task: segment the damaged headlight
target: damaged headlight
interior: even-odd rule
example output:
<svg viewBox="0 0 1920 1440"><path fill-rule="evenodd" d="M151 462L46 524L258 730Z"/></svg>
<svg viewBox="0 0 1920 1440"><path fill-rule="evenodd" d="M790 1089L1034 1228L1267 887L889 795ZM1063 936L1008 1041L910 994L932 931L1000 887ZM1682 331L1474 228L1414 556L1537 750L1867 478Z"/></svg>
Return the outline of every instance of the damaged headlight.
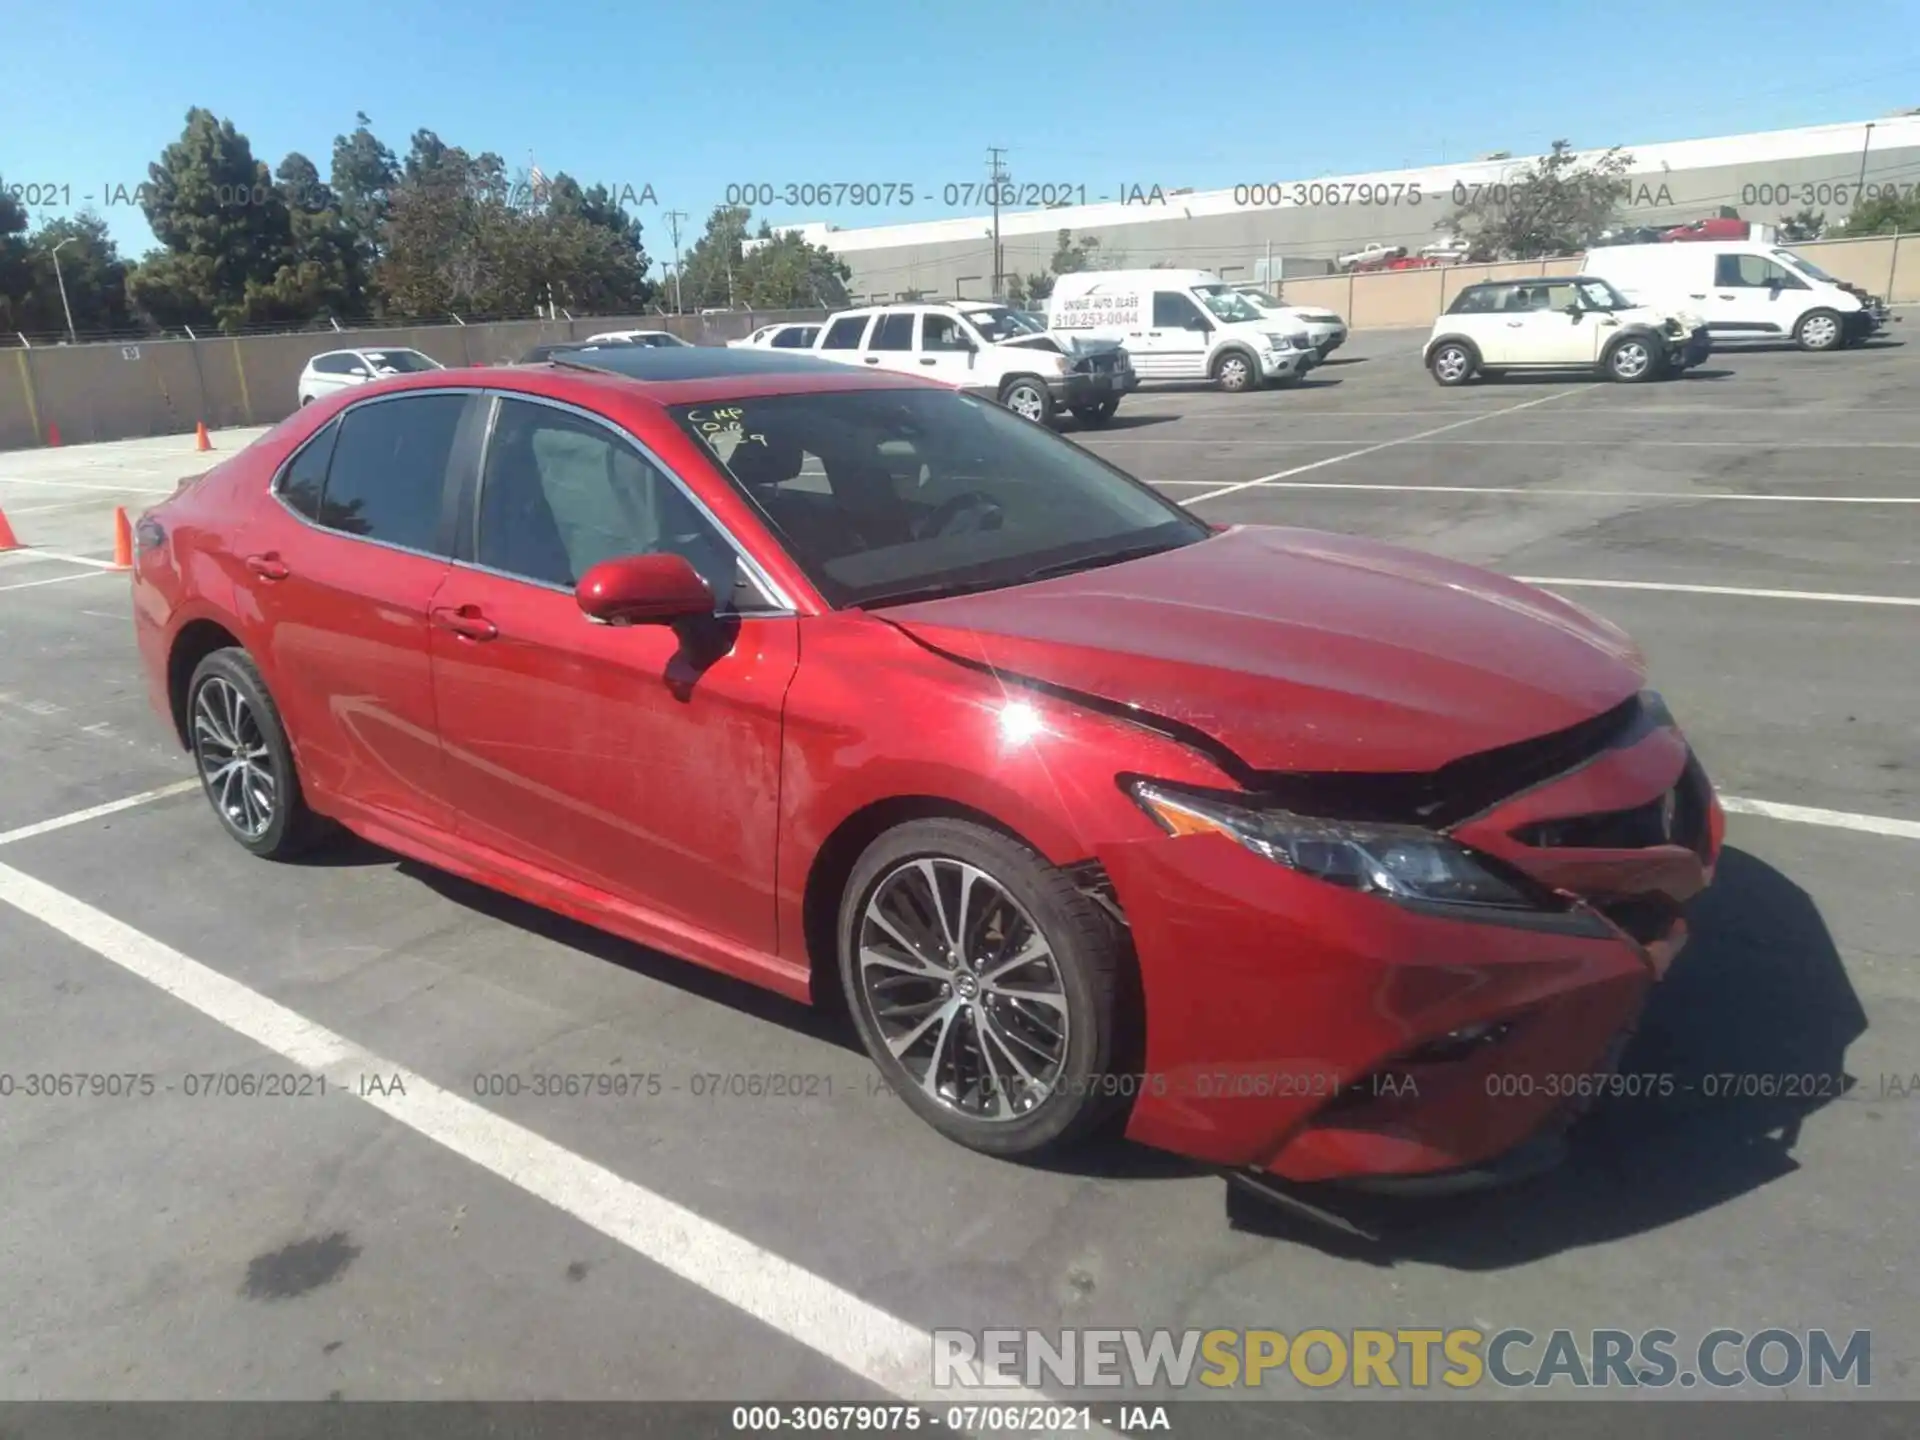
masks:
<svg viewBox="0 0 1920 1440"><path fill-rule="evenodd" d="M1442 835L1417 827L1327 820L1239 803L1223 796L1138 779L1126 787L1138 804L1170 835L1222 834L1265 858L1332 885L1405 903L1534 912L1564 910L1556 896L1531 882Z"/></svg>

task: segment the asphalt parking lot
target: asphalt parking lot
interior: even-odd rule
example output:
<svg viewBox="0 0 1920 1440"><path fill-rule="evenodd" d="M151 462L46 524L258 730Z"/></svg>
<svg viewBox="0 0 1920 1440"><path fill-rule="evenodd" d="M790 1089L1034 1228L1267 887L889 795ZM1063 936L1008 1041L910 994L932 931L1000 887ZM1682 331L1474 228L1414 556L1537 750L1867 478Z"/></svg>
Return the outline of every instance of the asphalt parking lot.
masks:
<svg viewBox="0 0 1920 1440"><path fill-rule="evenodd" d="M1213 518L1363 532L1534 579L1628 628L1733 811L1720 881L1693 909L1694 942L1658 994L1626 1069L1690 1076L1769 1075L1771 1095L1617 1102L1585 1123L1571 1165L1528 1190L1424 1208L1366 1244L1246 1207L1200 1167L1122 1146L1049 1170L1003 1164L951 1146L882 1093L850 1034L802 1009L359 845L299 867L257 863L221 835L144 695L123 577L110 571L113 506L140 507L258 432L218 433L207 457L186 437L0 457L0 506L29 548L0 556L0 1072L153 1076L152 1093L0 1098L0 1397L15 1399L875 1399L926 1392L925 1331L990 1326L1570 1328L1872 1330L1874 1396L1920 1399L1920 1251L1911 1217L1920 1164L1920 741L1920 346L1893 342L1831 355L1729 350L1677 382L1632 386L1560 378L1441 389L1418 367L1419 335L1361 335L1298 388L1236 397L1200 390L1135 394L1108 429L1069 435ZM657 1075L625 1097L530 1094L535 1074ZM227 1076L325 1073L328 1093L226 1094ZM799 1098L726 1092L739 1074L809 1077Z"/></svg>

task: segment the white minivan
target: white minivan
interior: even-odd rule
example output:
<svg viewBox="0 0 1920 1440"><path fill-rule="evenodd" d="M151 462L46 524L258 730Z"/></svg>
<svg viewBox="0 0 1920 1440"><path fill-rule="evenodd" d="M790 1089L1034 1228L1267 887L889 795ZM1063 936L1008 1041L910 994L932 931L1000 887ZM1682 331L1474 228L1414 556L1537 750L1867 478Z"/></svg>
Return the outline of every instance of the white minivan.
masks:
<svg viewBox="0 0 1920 1440"><path fill-rule="evenodd" d="M1727 240L1594 247L1585 257L1583 271L1606 279L1633 301L1700 314L1715 340L1792 339L1804 350L1827 351L1862 343L1889 322L1886 303L1857 286L1837 279L1790 249L1769 242Z"/></svg>
<svg viewBox="0 0 1920 1440"><path fill-rule="evenodd" d="M1213 380L1223 389L1237 392L1298 379L1318 358L1306 330L1283 327L1210 271L1150 270L1079 272L1058 277L1048 300L1047 323L1050 331L1119 343L1125 347L1141 380Z"/></svg>

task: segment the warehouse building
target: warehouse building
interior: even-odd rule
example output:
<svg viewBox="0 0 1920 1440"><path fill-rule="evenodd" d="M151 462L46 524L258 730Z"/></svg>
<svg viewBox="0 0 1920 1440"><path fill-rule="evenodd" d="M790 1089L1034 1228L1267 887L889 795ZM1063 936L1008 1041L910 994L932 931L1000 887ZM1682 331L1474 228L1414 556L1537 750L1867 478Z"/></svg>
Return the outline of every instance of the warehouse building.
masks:
<svg viewBox="0 0 1920 1440"><path fill-rule="evenodd" d="M1416 250L1445 236L1455 206L1477 195L1497 196L1534 157L1520 156L1334 178L1253 177L1230 190L1184 191L1142 181L1114 183L1103 202L1058 204L1087 198L1086 187L1012 187L1005 199L1024 201L1029 188L1055 208L1002 209L1000 273L1022 275L1047 271L1061 229L1098 239L1102 268L1166 265L1210 270L1238 283L1330 270L1339 258L1377 242ZM1837 224L1862 192L1910 194L1920 178L1920 115L1905 114L1881 119L1708 139L1622 146L1632 160L1618 222L1625 227L1671 225L1724 213L1767 224L1807 208ZM854 271L849 290L862 301L941 296L987 297L996 268L991 215L862 229L816 224L799 227L805 238L836 251Z"/></svg>

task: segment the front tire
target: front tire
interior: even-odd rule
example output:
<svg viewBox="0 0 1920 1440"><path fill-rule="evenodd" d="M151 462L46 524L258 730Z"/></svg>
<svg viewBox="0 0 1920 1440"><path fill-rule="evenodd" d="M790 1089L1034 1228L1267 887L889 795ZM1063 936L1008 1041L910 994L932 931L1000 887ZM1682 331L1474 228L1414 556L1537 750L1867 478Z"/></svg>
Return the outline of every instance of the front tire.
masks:
<svg viewBox="0 0 1920 1440"><path fill-rule="evenodd" d="M1094 428L1102 427L1108 423L1117 411L1119 403L1118 399L1110 398L1093 404L1074 407L1072 413L1082 424Z"/></svg>
<svg viewBox="0 0 1920 1440"><path fill-rule="evenodd" d="M1845 326L1840 316L1832 310L1817 309L1801 317L1795 328L1794 339L1802 350L1817 353L1840 349L1845 341Z"/></svg>
<svg viewBox="0 0 1920 1440"><path fill-rule="evenodd" d="M243 650L228 647L207 655L195 669L187 690L187 712L190 746L206 797L229 836L255 856L286 861L309 849L325 827L304 800L290 747L278 711L256 666Z"/></svg>
<svg viewBox="0 0 1920 1440"><path fill-rule="evenodd" d="M1131 1032L1120 984L1124 941L1112 921L1063 874L1019 842L994 830L954 818L906 822L875 839L853 868L842 897L837 935L842 984L862 1042L889 1085L931 1127L963 1146L1000 1157L1028 1158L1067 1148L1113 1118L1125 1103L1125 1077L1116 1072Z"/></svg>
<svg viewBox="0 0 1920 1440"><path fill-rule="evenodd" d="M1045 425L1051 423L1054 413L1053 399L1045 383L1033 377L1021 376L1012 379L1004 387L1001 396L1002 405L1034 423Z"/></svg>
<svg viewBox="0 0 1920 1440"><path fill-rule="evenodd" d="M1603 365L1604 372L1613 380L1623 383L1639 383L1654 379L1662 370L1662 359L1651 342L1639 335L1628 335L1616 342L1607 352Z"/></svg>
<svg viewBox="0 0 1920 1440"><path fill-rule="evenodd" d="M1241 393L1258 388L1263 380L1257 363L1249 353L1239 350L1228 350L1215 361L1212 376L1221 390L1230 393Z"/></svg>
<svg viewBox="0 0 1920 1440"><path fill-rule="evenodd" d="M1472 379L1478 367L1478 358L1472 348L1461 342L1449 341L1436 348L1429 358L1428 367L1437 383L1447 387L1463 385Z"/></svg>

